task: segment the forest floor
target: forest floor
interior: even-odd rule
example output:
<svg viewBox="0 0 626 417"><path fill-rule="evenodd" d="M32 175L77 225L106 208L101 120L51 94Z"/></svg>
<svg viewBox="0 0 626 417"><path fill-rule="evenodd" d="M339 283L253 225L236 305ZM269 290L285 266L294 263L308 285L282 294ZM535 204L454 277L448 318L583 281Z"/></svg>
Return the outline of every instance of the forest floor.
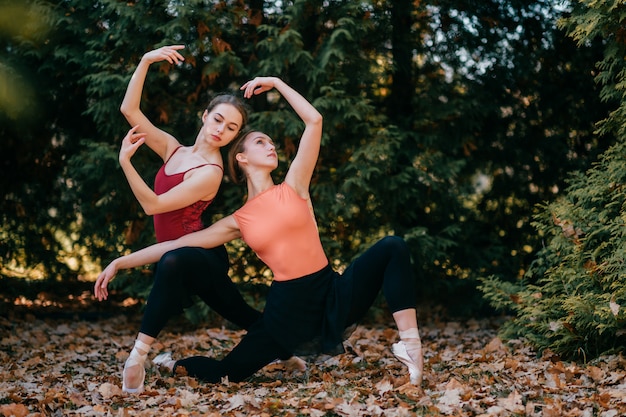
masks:
<svg viewBox="0 0 626 417"><path fill-rule="evenodd" d="M421 388L410 385L404 368L391 354L389 347L397 338L397 332L383 313L359 326L346 343L347 353L333 357L308 358L307 372L290 372L277 363L268 366L243 383L205 384L187 376L175 376L148 363L145 392L138 396L121 392L121 370L137 332L141 316L140 302L116 294L106 303L97 303L86 286L59 296L57 291L15 296L17 290L6 291L6 285L0 297L0 416L291 416L572 416L596 416L609 417L626 415L626 360L620 355L602 357L585 364L567 362L546 351L540 356L521 340L502 342L496 334L504 318L462 319L446 318L440 309L434 308L418 312L425 355L425 377ZM220 357L238 341L243 333L217 318L196 327L181 317L170 324L153 347L151 357L162 351L170 351L175 359L194 354Z"/></svg>

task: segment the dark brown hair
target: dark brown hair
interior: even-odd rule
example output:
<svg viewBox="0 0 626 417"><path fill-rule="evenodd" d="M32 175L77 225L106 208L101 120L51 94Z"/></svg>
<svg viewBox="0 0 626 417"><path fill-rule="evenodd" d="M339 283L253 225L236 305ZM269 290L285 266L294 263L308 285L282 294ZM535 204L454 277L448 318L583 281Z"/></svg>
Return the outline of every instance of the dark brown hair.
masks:
<svg viewBox="0 0 626 417"><path fill-rule="evenodd" d="M240 113L242 117L242 123L240 131L244 129L247 124L250 112L249 107L241 98L236 95L229 93L222 93L215 96L208 104L206 110L210 113L214 108L220 104L227 104L231 105L237 109Z"/></svg>

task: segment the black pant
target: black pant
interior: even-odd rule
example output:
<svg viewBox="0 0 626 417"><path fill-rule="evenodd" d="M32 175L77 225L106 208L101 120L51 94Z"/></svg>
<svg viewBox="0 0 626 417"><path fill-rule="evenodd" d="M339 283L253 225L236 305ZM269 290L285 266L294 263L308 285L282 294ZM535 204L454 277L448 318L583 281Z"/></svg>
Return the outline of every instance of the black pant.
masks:
<svg viewBox="0 0 626 417"><path fill-rule="evenodd" d="M222 360L218 360L203 356L194 356L177 361L174 369L181 367L185 368L189 376L195 377L203 381L213 383L220 382L222 377L228 376L230 382L240 382L268 364L279 358L288 358L291 354L280 346L265 328L264 322L261 318L252 326L237 345Z"/></svg>
<svg viewBox="0 0 626 417"><path fill-rule="evenodd" d="M409 249L400 237L385 237L352 262L342 276L352 278L344 280L352 286L351 304L344 324L345 328L361 319L370 307L382 287L387 302L392 312L416 307L415 281L412 275ZM185 367L188 375L212 383L219 382L225 375L233 382L240 382L274 360L285 355L285 350L277 340L277 336L270 334L262 318L253 325L235 348L220 361L208 357L197 356L177 361L175 367ZM308 326L303 321L297 325Z"/></svg>
<svg viewBox="0 0 626 417"><path fill-rule="evenodd" d="M235 285L228 276L229 261L225 247L221 246L213 249L207 249L192 247L185 247L168 252L161 259L156 267L154 283L149 296L140 328L140 332L156 338L170 318L180 313L191 304L191 295L198 295L209 307L229 321L246 330L261 316L260 312L252 308L246 303Z"/></svg>

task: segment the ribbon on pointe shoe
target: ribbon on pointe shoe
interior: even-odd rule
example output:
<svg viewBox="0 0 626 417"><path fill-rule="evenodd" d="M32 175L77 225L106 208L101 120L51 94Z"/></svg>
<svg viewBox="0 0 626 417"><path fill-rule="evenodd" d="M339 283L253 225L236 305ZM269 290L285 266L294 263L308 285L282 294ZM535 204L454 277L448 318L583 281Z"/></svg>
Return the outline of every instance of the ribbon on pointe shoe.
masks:
<svg viewBox="0 0 626 417"><path fill-rule="evenodd" d="M394 356L407 366L409 373L411 383L415 385L421 385L423 374L423 357L421 341L417 327L403 331L399 331L401 341L392 345L392 352Z"/></svg>
<svg viewBox="0 0 626 417"><path fill-rule="evenodd" d="M144 389L145 373L144 364L151 346L137 339L133 348L125 364L123 374L123 378L122 391L124 392L136 394L142 393ZM139 366L141 374L140 383L136 388L131 388L126 385L126 371L133 366ZM138 348L145 352L144 354L139 353Z"/></svg>
<svg viewBox="0 0 626 417"><path fill-rule="evenodd" d="M419 363L412 358L409 354L407 349L407 345L402 341L401 341L392 345L392 352L396 358L406 365L409 371L410 380L412 384L417 385L421 385L423 374L422 368ZM419 347L415 346L415 350L421 350L421 343L419 343Z"/></svg>

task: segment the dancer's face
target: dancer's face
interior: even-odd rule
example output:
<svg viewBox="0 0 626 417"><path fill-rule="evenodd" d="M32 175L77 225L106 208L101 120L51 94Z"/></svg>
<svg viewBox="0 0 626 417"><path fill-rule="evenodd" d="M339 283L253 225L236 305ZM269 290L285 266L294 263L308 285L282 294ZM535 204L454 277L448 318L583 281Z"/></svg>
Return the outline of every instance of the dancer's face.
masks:
<svg viewBox="0 0 626 417"><path fill-rule="evenodd" d="M234 139L241 129L243 122L243 117L239 110L232 105L223 103L216 106L209 112L205 110L203 114L203 123L204 137L216 146L221 147L228 145Z"/></svg>
<svg viewBox="0 0 626 417"><path fill-rule="evenodd" d="M267 135L261 132L251 132L246 137L244 141L244 151L241 153L242 159L238 159L239 163L244 162L249 167L264 167L269 168L272 170L278 166L278 159L275 145L271 138Z"/></svg>

